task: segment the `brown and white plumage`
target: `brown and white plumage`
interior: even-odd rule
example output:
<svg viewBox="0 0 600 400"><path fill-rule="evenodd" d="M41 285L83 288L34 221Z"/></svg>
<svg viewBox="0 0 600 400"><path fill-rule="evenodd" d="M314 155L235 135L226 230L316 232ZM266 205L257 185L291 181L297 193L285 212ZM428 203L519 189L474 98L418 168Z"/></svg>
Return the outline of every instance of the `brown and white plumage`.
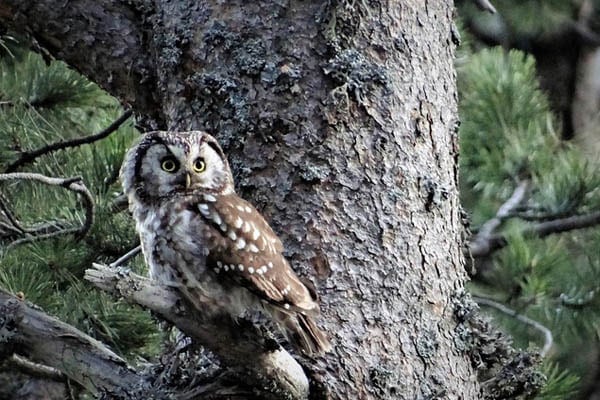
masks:
<svg viewBox="0 0 600 400"><path fill-rule="evenodd" d="M291 343L306 354L320 353L329 349L330 345L325 335L316 325L313 319L319 312L313 293L300 281L283 255L283 247L279 239L258 211L250 204L235 194L232 176L225 156L214 138L201 131L188 132L152 132L147 134L127 154L121 173L124 188L139 231L143 250L152 277L179 288L192 304L198 304L197 296L203 296L220 304L225 312L236 318L248 311L261 311L271 316Z"/></svg>

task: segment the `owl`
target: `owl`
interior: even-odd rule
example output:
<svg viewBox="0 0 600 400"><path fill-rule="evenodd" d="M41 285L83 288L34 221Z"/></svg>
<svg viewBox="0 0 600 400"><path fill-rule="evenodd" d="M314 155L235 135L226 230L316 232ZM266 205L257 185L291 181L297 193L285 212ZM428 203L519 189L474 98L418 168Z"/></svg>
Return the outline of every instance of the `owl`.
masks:
<svg viewBox="0 0 600 400"><path fill-rule="evenodd" d="M232 174L223 151L213 137L203 131L181 132L156 131L148 133L127 152L121 171L121 179L140 237L144 256L152 278L178 289L189 302L202 311L198 296L213 301L233 318L238 318L249 312L260 312L270 317L292 345L303 354L312 355L327 351L330 347L327 337L316 325L314 319L320 313L315 295L296 275L283 255L282 243L258 211L235 193Z"/></svg>

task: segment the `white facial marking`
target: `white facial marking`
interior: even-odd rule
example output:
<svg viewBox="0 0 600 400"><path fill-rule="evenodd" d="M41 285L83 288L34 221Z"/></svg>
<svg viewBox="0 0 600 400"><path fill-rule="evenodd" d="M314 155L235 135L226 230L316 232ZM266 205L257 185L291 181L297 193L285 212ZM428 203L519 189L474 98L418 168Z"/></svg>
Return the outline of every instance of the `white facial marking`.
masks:
<svg viewBox="0 0 600 400"><path fill-rule="evenodd" d="M207 201L212 202L216 202L216 198L213 195L209 194L204 194L204 199Z"/></svg>
<svg viewBox="0 0 600 400"><path fill-rule="evenodd" d="M253 267L249 267L248 270L249 273L252 274L254 273L254 269Z"/></svg>
<svg viewBox="0 0 600 400"><path fill-rule="evenodd" d="M256 253L260 252L259 251L259 249L253 244L249 244L247 247L248 251Z"/></svg>
<svg viewBox="0 0 600 400"><path fill-rule="evenodd" d="M246 245L246 241L242 238L240 236L236 242L236 247L238 250L242 250Z"/></svg>
<svg viewBox="0 0 600 400"><path fill-rule="evenodd" d="M239 217L237 217L233 223L233 226L235 226L235 229L239 229L241 228L243 223L244 223L244 220Z"/></svg>
<svg viewBox="0 0 600 400"><path fill-rule="evenodd" d="M244 271L244 266L241 264L239 264L238 267L239 271Z"/></svg>

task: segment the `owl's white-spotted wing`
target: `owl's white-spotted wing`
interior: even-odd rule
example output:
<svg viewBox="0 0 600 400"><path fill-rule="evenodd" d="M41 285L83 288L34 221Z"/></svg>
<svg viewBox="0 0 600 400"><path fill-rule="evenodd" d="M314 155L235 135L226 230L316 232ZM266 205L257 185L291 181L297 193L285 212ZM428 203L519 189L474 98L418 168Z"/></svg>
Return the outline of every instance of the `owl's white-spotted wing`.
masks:
<svg viewBox="0 0 600 400"><path fill-rule="evenodd" d="M318 306L308 289L298 278L282 254L283 248L282 243L264 219L252 205L234 194L214 196L208 194L199 196L198 203L190 206L213 228L209 248L208 263L218 275L223 275L225 279L231 278L237 281L262 298L285 309L293 309L299 311L318 311Z"/></svg>

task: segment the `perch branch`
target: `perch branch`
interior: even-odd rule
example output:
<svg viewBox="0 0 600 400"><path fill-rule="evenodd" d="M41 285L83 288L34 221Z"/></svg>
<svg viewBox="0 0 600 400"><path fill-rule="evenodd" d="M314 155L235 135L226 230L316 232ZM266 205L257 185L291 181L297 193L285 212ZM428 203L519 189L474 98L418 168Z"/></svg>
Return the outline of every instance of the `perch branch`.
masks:
<svg viewBox="0 0 600 400"><path fill-rule="evenodd" d="M65 234L74 233L80 238L86 235L93 223L95 206L93 197L91 193L83 183L81 177L65 178L58 178L50 177L35 173L9 173L5 174L0 174L0 181L16 180L37 181L48 185L59 186L63 187L78 194L82 200L85 210L85 220L83 224L80 228L70 228L35 236L30 235L24 238L17 240L11 244L14 245L35 240L45 239L59 235Z"/></svg>
<svg viewBox="0 0 600 400"><path fill-rule="evenodd" d="M32 307L0 288L0 346L8 346L18 353L61 372L95 394L105 393L117 398L126 399L139 398L134 394L148 386L137 373L133 370L119 357L101 343L76 329Z"/></svg>
<svg viewBox="0 0 600 400"><path fill-rule="evenodd" d="M118 129L132 114L132 110L127 110L117 119L106 128L100 132L96 134L70 140L56 142L32 151L22 152L19 158L8 166L7 167L5 172L10 173L23 166L32 162L37 158L55 151L78 146L85 144L89 144L107 137Z"/></svg>
<svg viewBox="0 0 600 400"><path fill-rule="evenodd" d="M532 327L542 333L544 340L544 345L540 353L542 357L546 356L550 350L553 344L553 336L551 331L547 327L536 321L524 315L520 314L516 311L507 307L504 305L490 299L474 296L473 295L473 300L477 302L478 304L493 308L501 312L514 318L519 321Z"/></svg>
<svg viewBox="0 0 600 400"><path fill-rule="evenodd" d="M272 339L265 339L264 333L252 323L243 319L233 320L227 315L223 315L221 307L208 299L202 305L202 313L182 300L175 289L163 286L156 282L120 268L114 269L98 264L94 264L94 269L86 269L85 278L99 288L152 311L163 319L172 323L198 343L205 346L219 356L224 365L232 369L242 382L260 392L261 398L274 399L305 399L308 394L308 381L300 365Z"/></svg>

